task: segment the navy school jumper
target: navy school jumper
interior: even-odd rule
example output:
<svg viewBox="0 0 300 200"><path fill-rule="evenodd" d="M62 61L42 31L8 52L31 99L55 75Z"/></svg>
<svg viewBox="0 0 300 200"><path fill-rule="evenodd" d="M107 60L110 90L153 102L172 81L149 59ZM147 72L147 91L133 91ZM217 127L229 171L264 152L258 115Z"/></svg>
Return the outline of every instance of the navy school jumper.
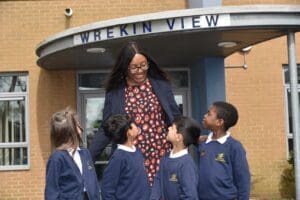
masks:
<svg viewBox="0 0 300 200"><path fill-rule="evenodd" d="M208 143L203 143L199 145L200 160L199 161L199 200L214 200L218 199L227 200L249 200L250 190L250 174L248 164L246 157L246 153L241 143L230 136L229 136L224 144L222 144L217 141L212 141Z"/></svg>
<svg viewBox="0 0 300 200"><path fill-rule="evenodd" d="M170 158L168 153L161 159L160 168L155 178L154 183L151 194L151 200L198 200L198 191L197 193L198 185L198 177L197 168L192 158L188 153L180 157L174 158Z"/></svg>
<svg viewBox="0 0 300 200"><path fill-rule="evenodd" d="M64 150L56 150L49 158L47 163L46 174L45 200L83 200L84 187L90 200L100 200L100 192L96 174L91 156L88 150L84 148L79 149L79 153L82 163L82 175L79 169L72 157L70 155L68 151Z"/></svg>
<svg viewBox="0 0 300 200"><path fill-rule="evenodd" d="M144 159L142 154L137 148L135 152L130 152L120 149L116 149L111 157L109 163L104 172L101 188L102 199L105 200L149 200L150 192L150 187L144 166Z"/></svg>
<svg viewBox="0 0 300 200"><path fill-rule="evenodd" d="M176 116L180 116L181 114L178 106L175 101L174 96L169 83L164 80L160 80L149 77L149 80L152 86L153 91L156 95L165 113L166 121L167 125L170 126ZM114 89L106 93L103 114L103 122L105 122L110 116L118 114L126 114L125 109L125 83L123 83L118 89ZM110 142L109 138L105 136L104 132L103 127L100 127L94 138L90 147L89 147L93 160L95 161L97 157Z"/></svg>

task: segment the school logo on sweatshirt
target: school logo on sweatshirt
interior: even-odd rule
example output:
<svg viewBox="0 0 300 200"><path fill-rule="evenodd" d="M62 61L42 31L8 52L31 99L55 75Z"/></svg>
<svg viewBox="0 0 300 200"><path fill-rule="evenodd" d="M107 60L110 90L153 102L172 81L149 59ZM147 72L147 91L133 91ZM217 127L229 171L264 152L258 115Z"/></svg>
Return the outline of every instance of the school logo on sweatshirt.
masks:
<svg viewBox="0 0 300 200"><path fill-rule="evenodd" d="M178 182L177 175L175 174L171 174L171 176L169 180L173 182Z"/></svg>
<svg viewBox="0 0 300 200"><path fill-rule="evenodd" d="M200 155L201 157L205 155L206 155L205 149L204 151L203 149L200 153Z"/></svg>
<svg viewBox="0 0 300 200"><path fill-rule="evenodd" d="M225 163L226 162L224 157L224 153L220 153L216 156L215 160L220 162Z"/></svg>
<svg viewBox="0 0 300 200"><path fill-rule="evenodd" d="M88 160L87 162L88 170L93 170L93 166Z"/></svg>

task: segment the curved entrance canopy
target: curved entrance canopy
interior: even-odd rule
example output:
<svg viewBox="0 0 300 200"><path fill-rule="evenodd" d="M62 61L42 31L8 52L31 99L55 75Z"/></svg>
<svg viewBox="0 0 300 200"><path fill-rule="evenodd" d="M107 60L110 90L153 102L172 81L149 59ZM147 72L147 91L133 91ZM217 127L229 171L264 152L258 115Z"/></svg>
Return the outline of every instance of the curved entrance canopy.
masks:
<svg viewBox="0 0 300 200"><path fill-rule="evenodd" d="M246 47L281 36L286 35L289 31L296 32L300 30L300 6L276 5L258 5L256 6L242 6L209 8L177 10L134 16L93 23L69 29L48 38L39 44L36 50L38 57L37 64L41 67L48 69L85 69L108 68L112 66L121 47L127 42L132 40L136 41L152 55L160 66L177 66L191 64L201 57L210 56L218 56L225 57ZM224 47L224 41L228 48Z"/></svg>

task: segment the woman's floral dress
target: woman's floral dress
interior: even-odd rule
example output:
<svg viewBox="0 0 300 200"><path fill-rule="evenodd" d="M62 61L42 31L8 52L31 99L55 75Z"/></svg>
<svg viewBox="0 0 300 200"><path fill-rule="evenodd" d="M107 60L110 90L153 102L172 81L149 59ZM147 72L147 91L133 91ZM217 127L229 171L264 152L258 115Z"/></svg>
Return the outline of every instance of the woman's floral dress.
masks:
<svg viewBox="0 0 300 200"><path fill-rule="evenodd" d="M159 168L160 159L171 147L170 143L166 141L167 130L167 126L165 122L165 115L160 103L157 98L152 89L149 80L141 85L133 86L127 86L125 89L125 110L128 115L133 119L136 124L141 130L141 132L136 139L135 144L140 150L144 156L145 160L144 162L149 181L152 186L154 177Z"/></svg>

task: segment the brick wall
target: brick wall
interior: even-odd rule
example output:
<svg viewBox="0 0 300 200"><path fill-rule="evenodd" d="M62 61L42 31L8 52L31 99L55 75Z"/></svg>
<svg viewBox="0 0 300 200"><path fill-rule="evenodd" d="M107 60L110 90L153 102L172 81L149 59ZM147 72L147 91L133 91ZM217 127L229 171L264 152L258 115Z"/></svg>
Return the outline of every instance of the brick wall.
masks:
<svg viewBox="0 0 300 200"><path fill-rule="evenodd" d="M185 0L141 0L137 1L131 0L87 0L37 1L0 1L0 72L16 71L29 72L30 151L30 170L20 171L0 171L0 199L43 199L45 164L50 153L49 132L49 118L53 112L68 105L76 109L76 88L75 71L48 71L37 67L35 51L36 45L49 36L65 30L70 27L74 27L98 21L160 11L186 8ZM234 137L239 138L246 148L254 184L252 196L261 199L274 199L279 198L279 181L281 172L286 163L286 143L284 121L284 107L282 69L282 65L287 63L286 37L277 39L254 46L247 56L248 69L226 69L226 89L227 99L238 107L240 114L239 124L232 131ZM262 4L300 4L300 0L280 1L223 0L223 5ZM242 62L241 56L237 54L226 59L226 64ZM67 21L64 12L65 7L72 7L74 13L71 19ZM297 44L298 62L300 57L300 50ZM298 33L297 38L298 44L300 37Z"/></svg>
<svg viewBox="0 0 300 200"><path fill-rule="evenodd" d="M236 128L232 131L234 136L240 139L246 148L251 170L254 186L252 190L252 194L269 199L273 199L279 195L279 188L280 176L284 167L286 167L287 151L285 127L284 92L282 64L287 64L287 46L286 37L277 39L254 46L246 56L246 62L248 66L247 70L240 68L226 69L226 94L227 100L235 104L239 108L240 116L240 120ZM243 60L237 57L243 56L235 54L227 58L225 62L229 66L233 63L243 64ZM299 62L299 45L297 45L297 57ZM300 34L296 34L296 41L300 40Z"/></svg>
<svg viewBox="0 0 300 200"><path fill-rule="evenodd" d="M226 94L227 100L233 103L238 107L240 114L240 119L238 125L232 130L233 136L239 138L244 145L246 149L252 176L252 197L256 199L280 199L279 189L280 185L280 177L287 164L287 151L285 127L285 121L283 76L282 65L287 63L287 37L283 37L253 46L251 50L246 56L246 62L249 69L236 68L232 69L226 68ZM270 3L275 4L300 4L300 0L282 1L245 1L247 0L234 1L224 0L223 5L262 4ZM243 54L237 53L229 57L225 61L225 65L243 65ZM296 41L298 64L300 61L300 34L296 34Z"/></svg>
<svg viewBox="0 0 300 200"><path fill-rule="evenodd" d="M300 4L300 0L222 0L222 5L224 6L239 5L262 4Z"/></svg>
<svg viewBox="0 0 300 200"><path fill-rule="evenodd" d="M185 0L141 0L137 1L129 0L124 1L118 0L84 0L40 1L36 0L34 1L0 1L0 72L23 72L25 71L29 73L29 94L30 138L30 170L20 171L0 171L0 199L43 199L45 176L45 166L50 153L49 132L49 119L52 113L69 105L76 109L76 72L71 70L69 71L50 71L39 68L36 64L37 57L35 51L37 44L48 37L59 32L63 31L68 28L82 25L98 21L133 15L169 10L185 8ZM71 7L75 14L67 21L64 12L65 7Z"/></svg>

